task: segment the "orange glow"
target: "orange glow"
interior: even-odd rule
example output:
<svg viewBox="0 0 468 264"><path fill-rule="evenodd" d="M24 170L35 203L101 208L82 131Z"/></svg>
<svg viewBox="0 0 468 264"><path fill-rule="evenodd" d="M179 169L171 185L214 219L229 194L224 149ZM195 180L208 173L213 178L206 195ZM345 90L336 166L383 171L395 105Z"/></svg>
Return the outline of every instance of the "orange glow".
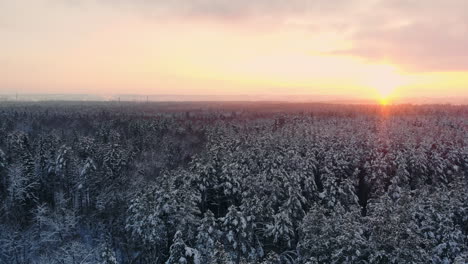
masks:
<svg viewBox="0 0 468 264"><path fill-rule="evenodd" d="M51 31L36 33L34 23L41 20L26 16L19 19L32 34L19 34L7 32L1 36L6 40L0 53L0 93L62 93L65 88L67 93L91 93L108 94L129 93L136 94L219 95L228 97L233 94L272 95L314 95L337 96L377 101L383 104L391 104L402 98L442 96L468 96L468 72L405 72L403 66L396 63L402 58L388 56L388 61L369 60L332 52L356 47L356 43L339 32L324 30L313 31L308 19L300 17L286 17L281 25L268 26L262 18L223 20L204 19L199 17L172 17L162 20L139 17L97 5L89 7L95 12L81 13L83 9L56 6L48 24L39 28ZM47 13L49 9L38 4L35 8ZM22 2L18 1L18 11L27 8ZM406 25L404 21L390 27L398 27ZM58 21L65 21L63 29ZM39 12L31 12L30 17Z"/></svg>
<svg viewBox="0 0 468 264"><path fill-rule="evenodd" d="M381 105L385 106L390 104L390 99L386 97L382 97L384 98L380 98L379 101L380 105Z"/></svg>
<svg viewBox="0 0 468 264"><path fill-rule="evenodd" d="M409 78L397 72L395 68L389 65L377 65L369 70L369 76L367 80L368 84L372 87L375 87L378 91L381 97L388 97L396 88L400 87L409 83Z"/></svg>

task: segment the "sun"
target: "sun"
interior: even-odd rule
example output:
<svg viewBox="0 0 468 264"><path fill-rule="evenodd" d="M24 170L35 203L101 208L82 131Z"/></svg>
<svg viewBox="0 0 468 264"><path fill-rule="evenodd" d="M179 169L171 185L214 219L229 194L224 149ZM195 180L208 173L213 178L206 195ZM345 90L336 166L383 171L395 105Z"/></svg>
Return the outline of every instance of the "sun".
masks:
<svg viewBox="0 0 468 264"><path fill-rule="evenodd" d="M399 87L397 83L387 81L386 84L376 86L376 88L378 92L378 100L379 104L385 106L391 104L392 100L392 96L393 97L396 90Z"/></svg>
<svg viewBox="0 0 468 264"><path fill-rule="evenodd" d="M379 84L378 85L376 80L375 88L378 90L379 95L384 98L385 98L391 95L394 90L401 85L401 82L399 80L393 79L385 79L384 78L380 79L381 83Z"/></svg>
<svg viewBox="0 0 468 264"><path fill-rule="evenodd" d="M391 101L390 98L386 97L383 97L379 99L379 104L383 106L385 106L389 105Z"/></svg>
<svg viewBox="0 0 468 264"><path fill-rule="evenodd" d="M389 105L394 97L397 90L403 86L407 85L410 82L407 76L399 72L397 68L393 66L389 65L375 65L368 73L368 75L365 80L366 85L370 87L376 91L376 98L380 105Z"/></svg>

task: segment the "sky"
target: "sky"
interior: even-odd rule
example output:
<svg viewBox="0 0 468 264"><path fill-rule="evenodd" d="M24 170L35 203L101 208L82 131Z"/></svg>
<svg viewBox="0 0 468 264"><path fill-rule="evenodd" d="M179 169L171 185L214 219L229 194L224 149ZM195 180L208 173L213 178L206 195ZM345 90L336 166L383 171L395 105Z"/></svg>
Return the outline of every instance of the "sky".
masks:
<svg viewBox="0 0 468 264"><path fill-rule="evenodd" d="M399 98L434 97L468 97L468 8L468 1L464 0L273 0L48 0L0 0L0 94L55 94L158 94L231 96L236 95L310 95L333 96L378 100L384 102Z"/></svg>

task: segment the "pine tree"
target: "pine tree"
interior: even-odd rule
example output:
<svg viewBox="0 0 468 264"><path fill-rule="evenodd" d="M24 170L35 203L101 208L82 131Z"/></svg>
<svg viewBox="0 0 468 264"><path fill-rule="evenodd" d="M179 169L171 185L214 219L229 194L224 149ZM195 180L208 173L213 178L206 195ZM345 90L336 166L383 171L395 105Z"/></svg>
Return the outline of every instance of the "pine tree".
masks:
<svg viewBox="0 0 468 264"><path fill-rule="evenodd" d="M7 165L6 160L6 155L2 150L1 148L0 151L0 169L2 169L6 168Z"/></svg>
<svg viewBox="0 0 468 264"><path fill-rule="evenodd" d="M59 150L56 158L55 165L55 170L57 189L54 194L55 203L57 203L57 197L64 195L72 205L76 204L75 198L76 198L78 175L79 171L76 160L73 154L72 148L66 145L62 145Z"/></svg>
<svg viewBox="0 0 468 264"><path fill-rule="evenodd" d="M163 221L161 214L161 208L156 199L156 197L163 194L149 188L148 190L144 190L131 200L127 212L127 216L125 229L130 233L130 237L133 242L140 247L149 258L156 258L163 253L163 248L169 239L168 236L169 231Z"/></svg>
<svg viewBox="0 0 468 264"><path fill-rule="evenodd" d="M298 244L298 250L300 259L305 262L316 263L365 263L368 253L369 243L365 236L366 226L355 219L360 219L359 209L353 212L337 211L334 209L325 209L318 206L313 206L302 223L300 230L301 234L301 238Z"/></svg>
<svg viewBox="0 0 468 264"><path fill-rule="evenodd" d="M287 213L284 211L273 216L273 223L266 226L265 234L269 237L273 237L273 242L279 245L284 244L288 247L292 247L292 242L295 237L295 233L293 224Z"/></svg>
<svg viewBox="0 0 468 264"><path fill-rule="evenodd" d="M213 257L210 263L208 264L234 264L234 263L226 252L222 243L218 241L218 242L215 243L215 248L213 253Z"/></svg>
<svg viewBox="0 0 468 264"><path fill-rule="evenodd" d="M174 237L173 243L170 248L170 256L168 260L167 259L166 264L187 264L188 262L187 258L186 257L186 249L185 251L186 246L185 243L182 238L182 233L179 231L177 231Z"/></svg>
<svg viewBox="0 0 468 264"><path fill-rule="evenodd" d="M87 158L85 162L80 171L76 184L76 189L77 191L75 195L75 199L79 208L87 210L91 203L91 192L93 179L97 170L95 163L92 158Z"/></svg>
<svg viewBox="0 0 468 264"><path fill-rule="evenodd" d="M201 220L200 225L197 230L198 232L196 239L196 247L200 254L200 259L201 263L210 263L214 257L215 245L218 241L221 235L219 228L218 230L218 225L215 218L213 213L209 209L204 215L203 219Z"/></svg>
<svg viewBox="0 0 468 264"><path fill-rule="evenodd" d="M37 192L39 188L39 183L27 166L27 163L25 167L23 164L12 164L7 171L7 198L4 205L8 208L6 212L13 215L7 219L20 222L21 223L26 223L31 217L30 211L38 204L38 196Z"/></svg>
<svg viewBox="0 0 468 264"><path fill-rule="evenodd" d="M7 184L8 180L6 171L7 165L6 156L4 152L0 149L0 199L2 199L2 200L6 198L7 188Z"/></svg>
<svg viewBox="0 0 468 264"><path fill-rule="evenodd" d="M235 206L231 206L228 210L226 216L221 219L225 244L228 248L228 252L233 255L236 263L239 264L244 256L251 260L255 260L260 257L258 253L258 249L256 243L256 237L254 232L256 225L252 221L251 217L244 216L242 212L238 210Z"/></svg>
<svg viewBox="0 0 468 264"><path fill-rule="evenodd" d="M166 263L167 264L200 264L200 257L197 250L191 248L186 245L182 237L182 231L177 231L174 236L173 243L170 248L170 256Z"/></svg>
<svg viewBox="0 0 468 264"><path fill-rule="evenodd" d="M104 246L103 244L103 248L101 252L101 259L100 264L118 264L116 256L114 251L107 242Z"/></svg>

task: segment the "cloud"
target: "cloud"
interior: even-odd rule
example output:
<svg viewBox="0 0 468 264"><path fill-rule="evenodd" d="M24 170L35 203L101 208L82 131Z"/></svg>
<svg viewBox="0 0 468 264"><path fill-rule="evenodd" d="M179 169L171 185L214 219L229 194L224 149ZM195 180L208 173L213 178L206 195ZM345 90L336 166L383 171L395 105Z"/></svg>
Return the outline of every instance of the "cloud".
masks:
<svg viewBox="0 0 468 264"><path fill-rule="evenodd" d="M269 19L272 22L282 23L284 19L292 17L305 17L314 22L318 22L324 18L335 18L345 13L352 13L352 10L364 6L370 0L261 0L173 0L169 1L155 0L94 0L113 7L137 11L144 15L157 19L177 18L180 19L194 19L231 20Z"/></svg>
<svg viewBox="0 0 468 264"><path fill-rule="evenodd" d="M260 19L270 26L270 30L275 30L277 26L296 28L301 27L308 30L307 34L315 34L326 31L341 35L343 40L352 42L352 47L344 50L335 50L331 54L355 56L372 61L387 61L398 65L408 71L418 72L433 71L468 71L468 11L468 0L429 0L425 1L403 0L239 0L174 0L170 1L148 0L98 0L110 5L136 10L147 16L158 19L208 19L218 21L233 20L245 23L253 23Z"/></svg>
<svg viewBox="0 0 468 264"><path fill-rule="evenodd" d="M155 25L164 27L161 21L167 20L184 21L188 26L194 20L208 20L214 24L225 22L233 22L239 24L234 26L253 31L262 29L269 30L268 34L275 34L280 31L299 30L304 33L304 38L330 32L341 38L350 48L330 47L332 55L352 56L375 62L386 61L397 65L408 71L415 72L442 71L468 71L468 1L464 0L428 0L424 1L408 0L229 0L45 0L33 1L33 4L20 1L0 1L0 28L10 28L20 32L28 30L28 36L35 37L38 31L49 39L63 38L72 32L89 31L111 19L118 20L119 14L141 16L153 20ZM196 31L198 25L194 24L192 29Z"/></svg>
<svg viewBox="0 0 468 264"><path fill-rule="evenodd" d="M468 71L468 32L461 33L456 31L457 25L448 26L440 25L416 24L412 24L397 29L379 30L361 30L353 36L354 47L346 50L338 50L331 53L337 55L348 55L360 57L373 61L385 61L399 65L406 70L415 72L442 71ZM455 31L451 33L451 29Z"/></svg>
<svg viewBox="0 0 468 264"><path fill-rule="evenodd" d="M360 57L373 61L385 61L396 64L408 71L415 72L450 71L468 71L468 23L468 1L449 0L447 1L388 1L391 3L382 3L376 7L375 13L379 18L372 23L358 25L351 37L354 47L343 50L337 50L331 53L337 55L347 55Z"/></svg>

